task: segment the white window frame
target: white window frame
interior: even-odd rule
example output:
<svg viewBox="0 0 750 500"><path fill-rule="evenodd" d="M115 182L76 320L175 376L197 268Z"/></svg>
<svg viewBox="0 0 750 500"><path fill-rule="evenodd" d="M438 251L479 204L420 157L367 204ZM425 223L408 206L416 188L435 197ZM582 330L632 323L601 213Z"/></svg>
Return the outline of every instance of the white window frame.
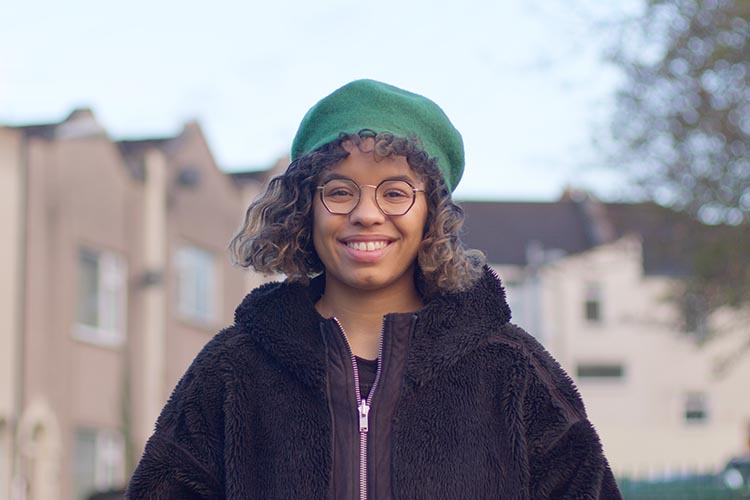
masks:
<svg viewBox="0 0 750 500"><path fill-rule="evenodd" d="M125 339L127 310L127 267L125 259L120 255L110 251L94 250L87 247L81 247L78 252L77 267L78 280L77 285L77 298L79 305L76 311L76 323L73 333L74 337L80 340L99 345L115 347L121 346ZM95 257L97 262L97 289L96 293L97 325L92 325L82 322L80 315L80 301L83 300L81 285L81 260L85 254Z"/></svg>
<svg viewBox="0 0 750 500"><path fill-rule="evenodd" d="M98 491L104 491L125 487L125 442L122 432L111 430L84 428L79 428L76 432L74 446L78 446L79 436L83 432L93 434L95 442L94 447L94 455L93 486ZM79 485L74 485L77 491Z"/></svg>
<svg viewBox="0 0 750 500"><path fill-rule="evenodd" d="M180 317L194 323L209 325L214 324L218 319L221 301L219 267L215 254L209 250L192 244L183 244L177 250L175 256L175 265L177 277L177 311Z"/></svg>

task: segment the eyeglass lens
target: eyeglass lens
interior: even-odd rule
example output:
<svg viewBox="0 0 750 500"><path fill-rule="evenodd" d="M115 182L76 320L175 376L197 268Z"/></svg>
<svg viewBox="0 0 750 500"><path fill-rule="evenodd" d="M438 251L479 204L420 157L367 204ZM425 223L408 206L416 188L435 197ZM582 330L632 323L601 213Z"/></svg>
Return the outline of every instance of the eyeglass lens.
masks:
<svg viewBox="0 0 750 500"><path fill-rule="evenodd" d="M414 188L407 182L400 180L383 181L376 188L375 193L376 203L385 215L403 215L410 209L414 202L416 194ZM348 214L354 210L358 203L361 196L361 188L353 181L346 179L332 179L323 185L321 191L321 198L326 207L331 213L343 215Z"/></svg>

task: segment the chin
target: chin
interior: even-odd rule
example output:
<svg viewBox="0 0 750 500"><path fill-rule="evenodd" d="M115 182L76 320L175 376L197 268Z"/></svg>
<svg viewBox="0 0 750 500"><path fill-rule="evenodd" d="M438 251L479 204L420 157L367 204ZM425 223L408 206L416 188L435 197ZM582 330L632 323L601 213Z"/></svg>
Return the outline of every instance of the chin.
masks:
<svg viewBox="0 0 750 500"><path fill-rule="evenodd" d="M393 283L388 280L383 280L382 276L373 275L371 276L355 277L348 281L348 285L352 288L365 291L371 291L389 287Z"/></svg>
<svg viewBox="0 0 750 500"><path fill-rule="evenodd" d="M393 289L394 291L400 290L405 282L413 283L413 273L410 269L398 274L385 273L376 269L371 269L363 272L348 276L345 282L351 288L364 291L371 291Z"/></svg>

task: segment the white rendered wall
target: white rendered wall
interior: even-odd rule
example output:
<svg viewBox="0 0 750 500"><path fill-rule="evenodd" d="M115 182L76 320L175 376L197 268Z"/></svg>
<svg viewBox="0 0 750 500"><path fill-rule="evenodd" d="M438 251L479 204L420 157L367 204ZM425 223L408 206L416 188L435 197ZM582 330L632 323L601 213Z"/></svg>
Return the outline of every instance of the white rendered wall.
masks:
<svg viewBox="0 0 750 500"><path fill-rule="evenodd" d="M614 243L546 264L539 270L537 282L527 270L498 267L502 276L507 275L520 284L509 289L509 293L521 295L521 299L511 297L511 302L522 302L523 315L514 319L539 338L574 379L578 363L615 363L624 366L624 378L617 380L576 380L591 419L599 432L612 467L619 474L650 474L655 471L690 470L718 467L731 456L748 452L747 434L750 421L750 398L746 396L750 371L750 354L739 360L726 375L719 377L716 373L717 362L743 342L743 329L735 311L723 314L724 334L720 340L701 346L678 330L675 310L668 299L673 284L668 278L643 276L640 243L636 238L624 238ZM684 419L685 399L692 391L707 395L709 415L705 422L689 422ZM584 318L586 287L595 282L601 289L601 323L592 323ZM535 288L541 288L541 300L528 299L539 295ZM535 331L530 325L540 325Z"/></svg>

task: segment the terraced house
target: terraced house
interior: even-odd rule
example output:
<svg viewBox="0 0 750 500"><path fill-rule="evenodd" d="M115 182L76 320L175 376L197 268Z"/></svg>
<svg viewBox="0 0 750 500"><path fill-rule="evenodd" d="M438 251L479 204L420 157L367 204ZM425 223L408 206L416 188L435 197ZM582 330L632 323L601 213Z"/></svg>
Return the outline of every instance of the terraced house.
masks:
<svg viewBox="0 0 750 500"><path fill-rule="evenodd" d="M264 183L263 173L230 177L218 169L198 124L189 122L176 137L114 142L89 110L82 109L59 123L34 126L0 127L0 216L4 233L0 247L0 498L38 500L79 500L96 490L122 488L153 427L154 421L174 385L199 349L222 327L232 322L234 308L245 292L257 284L257 277L232 267L226 253L227 242L238 227L248 201Z"/></svg>
<svg viewBox="0 0 750 500"><path fill-rule="evenodd" d="M173 386L204 343L232 320L235 306L262 278L231 266L225 249L249 202L286 160L265 172L223 173L217 166L199 125L191 122L176 136L114 142L90 110L81 108L59 123L30 126L0 126L0 371L0 498L34 500L85 500L91 492L123 487ZM603 203L571 190L556 202L465 202L467 243L484 251L505 282L515 322L533 331L576 380L616 474L641 475L670 469L718 466L732 456L750 452L750 399L745 396L750 375L750 353L723 371L721 362L747 342L747 317L733 310L685 321L668 297L686 271L684 227L653 205ZM702 343L702 331L708 325L722 333L714 342Z"/></svg>
<svg viewBox="0 0 750 500"><path fill-rule="evenodd" d="M675 285L691 271L686 249L690 244L690 222L659 206L648 204L602 203L583 193L568 191L557 202L464 202L467 221L466 238L470 244L487 252L489 261L504 279L514 321L535 334L575 380L616 474L640 477L718 468L731 458L750 453L750 398L746 397L750 368L748 312L724 309L704 318L696 309L683 314L673 300ZM715 339L704 341L709 328Z"/></svg>

